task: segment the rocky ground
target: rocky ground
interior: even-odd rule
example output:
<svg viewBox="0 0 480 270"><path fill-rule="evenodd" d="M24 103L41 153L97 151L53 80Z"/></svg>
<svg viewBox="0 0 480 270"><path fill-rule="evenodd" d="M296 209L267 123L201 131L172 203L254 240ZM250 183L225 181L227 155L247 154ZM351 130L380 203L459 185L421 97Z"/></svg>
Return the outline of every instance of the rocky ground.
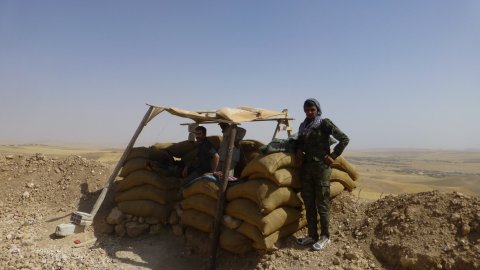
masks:
<svg viewBox="0 0 480 270"><path fill-rule="evenodd" d="M115 235L115 230L104 221L113 205L111 197L107 198L95 220L95 225L84 232L62 238L55 237L53 233L58 224L68 222L71 212L75 210L89 212L115 165L102 163L77 156L55 157L38 154L32 155L0 154L0 269L201 269L205 261L205 248L198 247L208 243L208 239L200 239L200 244L194 244L196 235L176 236L169 226L160 225L137 237ZM370 203L360 202L354 195L344 192L332 201L332 243L325 251L317 252L296 245L294 236L279 241L277 250L266 253L252 252L240 257L220 250L218 262L219 269L401 269L480 269L480 201L478 197L472 197L457 193L440 193L435 191L386 197ZM307 233L303 228L296 236Z"/></svg>

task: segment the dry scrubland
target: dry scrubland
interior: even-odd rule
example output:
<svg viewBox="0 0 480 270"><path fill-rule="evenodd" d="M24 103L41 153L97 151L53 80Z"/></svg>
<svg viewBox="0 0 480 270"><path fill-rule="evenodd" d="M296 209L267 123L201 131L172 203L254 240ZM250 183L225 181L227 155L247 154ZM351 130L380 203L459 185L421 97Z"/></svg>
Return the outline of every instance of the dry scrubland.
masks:
<svg viewBox="0 0 480 270"><path fill-rule="evenodd" d="M95 148L73 147L65 147L44 145L32 144L30 145L0 145L0 153L5 154L23 154L28 155L32 154L39 153L50 156L57 157L62 157L72 155L79 155L85 158L102 162L110 164L114 164L118 161L121 156L123 149L103 149Z"/></svg>
<svg viewBox="0 0 480 270"><path fill-rule="evenodd" d="M480 151L444 151L422 150L375 150L370 151L356 151L348 152L346 155L351 162L356 165L361 175L361 179L358 183L359 186L355 192L360 192L360 197L372 200L377 199L388 194L392 194L411 193L436 190L447 192L455 191L471 195L480 196Z"/></svg>
<svg viewBox="0 0 480 270"><path fill-rule="evenodd" d="M279 249L265 254L252 252L241 257L220 251L219 269L439 269L480 269L480 152L426 151L384 151L350 151L344 154L357 168L361 176L356 183L359 187L351 193L345 192L332 201L332 243L326 251L316 252L295 245L293 236L279 242ZM73 209L89 212L123 150L108 149L104 150L33 145L0 146L0 247L0 269L200 269L205 257L201 255L195 247L185 246L183 239L175 236L168 226L158 226L152 231L137 238L119 237L110 234L112 228L105 223L105 217L113 205L112 198L108 196L96 219L95 226L84 233L57 239L52 235L56 225L67 222ZM77 239L81 240L80 248L72 242ZM296 235L305 233L305 228Z"/></svg>

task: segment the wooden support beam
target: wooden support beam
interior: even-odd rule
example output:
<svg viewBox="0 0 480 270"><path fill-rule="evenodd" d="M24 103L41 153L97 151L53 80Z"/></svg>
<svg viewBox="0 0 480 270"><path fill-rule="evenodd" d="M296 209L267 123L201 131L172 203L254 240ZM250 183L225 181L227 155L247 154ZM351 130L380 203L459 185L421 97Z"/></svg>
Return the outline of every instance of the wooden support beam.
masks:
<svg viewBox="0 0 480 270"><path fill-rule="evenodd" d="M218 196L216 213L214 221L214 227L210 250L208 258L207 267L208 270L212 270L216 269L216 261L218 245L220 233L221 222L223 217L225 202L225 192L228 184L229 178L229 173L231 165L234 143L236 135L237 124L231 124L228 129L227 135L228 143L227 153L222 172L223 172L223 185L220 187Z"/></svg>

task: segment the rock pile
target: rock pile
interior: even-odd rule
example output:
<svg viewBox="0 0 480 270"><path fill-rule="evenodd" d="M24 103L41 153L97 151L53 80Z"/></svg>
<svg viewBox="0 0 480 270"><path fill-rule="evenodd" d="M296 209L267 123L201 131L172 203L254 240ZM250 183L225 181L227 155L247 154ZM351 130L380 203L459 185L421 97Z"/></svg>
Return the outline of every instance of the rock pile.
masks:
<svg viewBox="0 0 480 270"><path fill-rule="evenodd" d="M0 179L2 187L0 191L0 269L105 269L112 262L101 249L82 251L72 251L59 248L46 248L39 246L44 236L43 228L52 216L61 213L68 215L75 210L85 207L84 211L89 211L98 191L103 185L113 166L84 158L76 155L72 155L65 157L50 157L42 154L26 155L17 155L0 155Z"/></svg>
<svg viewBox="0 0 480 270"><path fill-rule="evenodd" d="M371 204L362 223L355 232L357 239L367 238L371 239L371 248L376 257L390 265L406 269L480 269L480 201L478 197L470 197L457 192L446 194L433 191L415 194L405 194L398 196L388 196Z"/></svg>

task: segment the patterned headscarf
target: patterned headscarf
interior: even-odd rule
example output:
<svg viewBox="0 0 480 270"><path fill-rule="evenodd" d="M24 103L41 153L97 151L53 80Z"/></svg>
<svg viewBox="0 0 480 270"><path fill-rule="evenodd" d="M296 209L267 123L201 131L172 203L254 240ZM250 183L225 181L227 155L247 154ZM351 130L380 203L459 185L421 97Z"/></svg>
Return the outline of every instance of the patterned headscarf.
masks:
<svg viewBox="0 0 480 270"><path fill-rule="evenodd" d="M322 112L320 106L320 104L316 99L312 98L308 98L304 103L304 107L308 107L313 105L316 106L317 110L318 110L317 114L313 120L311 119L305 118L305 119L301 124L299 128L299 136L307 136L313 129L318 127L319 126L320 126L322 120L321 116Z"/></svg>

